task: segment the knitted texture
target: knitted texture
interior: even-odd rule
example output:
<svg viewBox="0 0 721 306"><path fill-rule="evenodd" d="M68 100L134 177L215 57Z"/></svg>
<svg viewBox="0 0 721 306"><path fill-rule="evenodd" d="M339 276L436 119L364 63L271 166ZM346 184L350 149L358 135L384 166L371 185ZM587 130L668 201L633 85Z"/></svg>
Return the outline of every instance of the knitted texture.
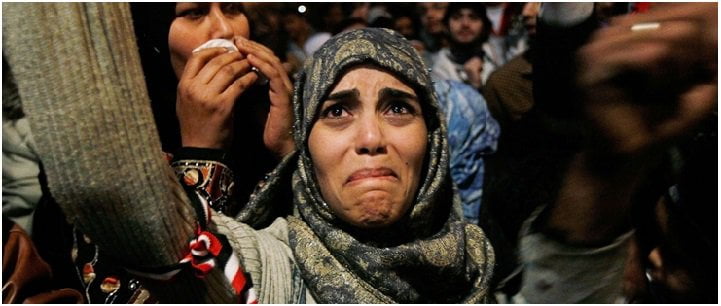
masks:
<svg viewBox="0 0 721 306"><path fill-rule="evenodd" d="M241 259L244 267L258 293L258 301L264 304L287 303L300 303L313 302L306 299L305 290L300 271L294 260L292 252L288 246L288 225L286 219L278 218L269 226L261 230L255 230L243 223L238 222L228 217L219 214L212 217L218 232L227 236L231 245Z"/></svg>
<svg viewBox="0 0 721 306"><path fill-rule="evenodd" d="M69 219L119 262L136 270L161 267L177 263L185 251L195 225L195 216L184 192L164 159L153 119L133 32L129 6L124 3L3 3L3 51L15 77L18 89L47 177L50 191ZM169 286L148 285L161 289L152 292L163 302L226 301L231 297L227 285L222 285L222 273L214 272L203 280L196 279L186 270Z"/></svg>

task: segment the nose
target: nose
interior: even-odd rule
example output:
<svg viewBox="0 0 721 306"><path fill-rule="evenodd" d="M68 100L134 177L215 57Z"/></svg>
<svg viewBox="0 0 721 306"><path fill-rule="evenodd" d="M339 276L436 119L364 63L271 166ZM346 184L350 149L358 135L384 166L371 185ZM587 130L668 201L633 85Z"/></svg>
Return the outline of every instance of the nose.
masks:
<svg viewBox="0 0 721 306"><path fill-rule="evenodd" d="M230 21L220 8L216 7L212 7L210 14L211 32L212 38L216 38L233 39L234 35L233 29Z"/></svg>
<svg viewBox="0 0 721 306"><path fill-rule="evenodd" d="M371 155L385 154L387 150L386 145L386 141L383 132L382 126L378 119L373 116L366 116L369 118L363 118L358 127L356 142L356 153L360 155L366 154Z"/></svg>
<svg viewBox="0 0 721 306"><path fill-rule="evenodd" d="M466 27L470 26L471 20L472 19L468 16L462 16L461 21L462 26Z"/></svg>

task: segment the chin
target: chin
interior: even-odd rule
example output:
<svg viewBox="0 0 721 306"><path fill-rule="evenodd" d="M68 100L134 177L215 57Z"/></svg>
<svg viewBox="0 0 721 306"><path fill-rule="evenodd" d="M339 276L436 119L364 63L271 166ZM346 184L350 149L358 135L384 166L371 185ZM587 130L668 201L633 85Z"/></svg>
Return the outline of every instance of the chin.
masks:
<svg viewBox="0 0 721 306"><path fill-rule="evenodd" d="M358 205L359 212L358 217L354 218L356 226L367 228L380 228L388 226L394 223L398 220L398 212L395 212L393 208L398 205L387 199L381 197L381 199L372 197L371 200L367 198L361 201Z"/></svg>
<svg viewBox="0 0 721 306"><path fill-rule="evenodd" d="M466 37L462 38L458 40L460 44L466 45L469 44L473 43L475 40L472 38L464 38Z"/></svg>
<svg viewBox="0 0 721 306"><path fill-rule="evenodd" d="M382 228L390 225L396 221L392 220L390 216L377 215L375 216L368 216L363 218L357 222L356 226L364 228Z"/></svg>
<svg viewBox="0 0 721 306"><path fill-rule="evenodd" d="M410 205L401 201L401 196L387 190L380 190L375 187L371 188L364 186L355 192L348 193L329 203L332 209L336 215L345 222L359 228L381 228L389 226L400 220L407 209ZM396 185L392 187L398 188Z"/></svg>

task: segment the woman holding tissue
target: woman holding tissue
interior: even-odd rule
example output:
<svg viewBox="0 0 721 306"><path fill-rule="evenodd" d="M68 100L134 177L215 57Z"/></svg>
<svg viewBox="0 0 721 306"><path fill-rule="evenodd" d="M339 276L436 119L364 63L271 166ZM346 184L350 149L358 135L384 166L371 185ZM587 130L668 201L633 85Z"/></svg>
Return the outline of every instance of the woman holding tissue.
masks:
<svg viewBox="0 0 721 306"><path fill-rule="evenodd" d="M250 33L249 23L242 3L177 3L168 35L168 46L172 68L178 80L176 103L176 112L179 122L182 148L176 152L173 165L181 177L216 196L211 204L217 210L231 216L237 214L240 208L234 203L245 203L252 189L265 173L271 170L277 160L269 157L281 158L293 150L293 141L289 132L292 124L291 102L292 85L279 60L270 49L249 39ZM210 167L229 169L228 174L219 177L235 178L234 184L228 183L214 190L211 184L204 185L203 181L212 180L211 174L202 177L203 169L185 166L188 160L215 160L205 164ZM239 193L232 196L232 185ZM210 173L219 173L224 171L206 171Z"/></svg>
<svg viewBox="0 0 721 306"><path fill-rule="evenodd" d="M293 150L293 141L290 132L293 118L291 104L292 85L279 60L270 49L249 39L250 33L249 23L242 3L136 3L131 5L139 48L148 87L164 151L173 154L171 164L182 183L204 197L215 211L240 220L256 228L267 226L276 216L287 215L289 205L265 206L248 199L256 186L281 158ZM112 255L96 246L88 237L77 231L73 233L72 260L81 279L87 303L102 303L153 302L154 298L139 282L118 265ZM179 136L180 143L173 139Z"/></svg>
<svg viewBox="0 0 721 306"><path fill-rule="evenodd" d="M177 111L180 121L183 146L220 149L227 148L232 140L232 111L237 99L260 78L258 72L269 77L271 110L269 116L290 117L281 112L290 110L290 97L292 86L278 59L270 49L248 39L250 34L248 20L244 14L242 4L230 3L177 3L175 9L176 16L171 25L168 40L172 67L179 80L177 103ZM292 151L292 141L289 133L273 134L290 128L291 122L269 120L277 125L269 124L265 137L266 146L279 157ZM220 47L197 48L208 41L222 39L238 52L233 52L226 48Z"/></svg>
<svg viewBox="0 0 721 306"><path fill-rule="evenodd" d="M154 114L164 151L172 154L172 164L182 181L207 194L214 209L230 216L237 215L258 185L281 158L290 152L293 146L290 130L292 119L290 104L292 85L280 61L269 48L251 40L251 31L243 3L132 3L131 8L139 50ZM256 226L268 225L258 218L248 215L245 221Z"/></svg>

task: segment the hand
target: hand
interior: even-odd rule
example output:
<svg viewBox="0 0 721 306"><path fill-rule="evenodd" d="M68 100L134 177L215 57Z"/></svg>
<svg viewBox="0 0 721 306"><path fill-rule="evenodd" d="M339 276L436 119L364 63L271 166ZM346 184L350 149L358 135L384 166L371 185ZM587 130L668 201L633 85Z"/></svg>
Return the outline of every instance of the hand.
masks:
<svg viewBox="0 0 721 306"><path fill-rule="evenodd" d="M610 26L597 32L589 43L581 49L579 54L580 66L579 82L586 98L588 114L607 146L615 153L637 154L668 143L689 132L715 109L717 97L717 37L717 9L715 3L686 3L688 4L659 5L649 13L632 15L614 20ZM631 26L645 23L658 24L656 29L631 31Z"/></svg>
<svg viewBox="0 0 721 306"><path fill-rule="evenodd" d="M479 56L475 56L464 63L464 69L468 77L469 83L472 86L477 89L481 88L482 84L482 79L481 75L483 68L483 61Z"/></svg>
<svg viewBox="0 0 721 306"><path fill-rule="evenodd" d="M601 141L591 142L603 146L591 148L574 156L565 174L555 202L545 225L548 232L553 233L571 243L598 245L608 243L631 228L629 221L634 195L646 177L648 169L658 163L661 150L653 150L689 132L712 112L716 105L717 86L716 73L716 37L705 32L711 29L708 25L714 23L712 31L716 31L716 6L695 3L678 5L658 5L657 10L646 14L633 15L613 20L610 26L598 31L587 45L579 50L579 85L585 96L586 109ZM652 23L650 30L631 31L632 25Z"/></svg>
<svg viewBox="0 0 721 306"><path fill-rule="evenodd" d="M218 149L228 147L232 141L233 121L233 108L236 98L257 80L256 73L250 73L251 63L240 52L229 52L223 48L211 48L197 52L191 56L187 63L180 79L177 91L176 110L180 125L182 145L191 147L212 148Z"/></svg>
<svg viewBox="0 0 721 306"><path fill-rule="evenodd" d="M235 37L235 43L241 53L247 54L247 59L250 64L255 67L269 79L269 88L270 107L264 130L264 142L267 148L271 151L278 157L282 157L292 152L295 146L292 135L293 119L293 111L291 102L292 98L293 86L289 79L285 69L279 60L270 49L256 42L251 41L241 37Z"/></svg>

